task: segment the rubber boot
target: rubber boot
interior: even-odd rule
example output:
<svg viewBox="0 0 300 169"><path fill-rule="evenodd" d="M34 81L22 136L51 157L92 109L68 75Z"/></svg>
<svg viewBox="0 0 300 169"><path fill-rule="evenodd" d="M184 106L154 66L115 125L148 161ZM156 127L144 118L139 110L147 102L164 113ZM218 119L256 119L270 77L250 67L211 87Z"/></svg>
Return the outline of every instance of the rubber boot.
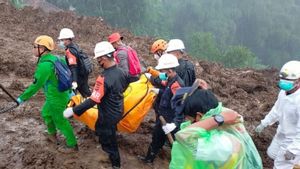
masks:
<svg viewBox="0 0 300 169"><path fill-rule="evenodd" d="M56 133L52 134L51 135L46 132L43 133L43 134L46 138L46 140L57 145L59 145L60 144L58 138L57 139L57 134Z"/></svg>
<svg viewBox="0 0 300 169"><path fill-rule="evenodd" d="M62 146L58 147L58 149L57 150L62 153L66 154L75 153L79 151L78 145L73 146L75 147Z"/></svg>
<svg viewBox="0 0 300 169"><path fill-rule="evenodd" d="M149 146L147 154L145 157L139 157L139 159L143 161L145 163L153 163L154 160L156 156L156 152L155 154L152 150L152 148L153 147Z"/></svg>

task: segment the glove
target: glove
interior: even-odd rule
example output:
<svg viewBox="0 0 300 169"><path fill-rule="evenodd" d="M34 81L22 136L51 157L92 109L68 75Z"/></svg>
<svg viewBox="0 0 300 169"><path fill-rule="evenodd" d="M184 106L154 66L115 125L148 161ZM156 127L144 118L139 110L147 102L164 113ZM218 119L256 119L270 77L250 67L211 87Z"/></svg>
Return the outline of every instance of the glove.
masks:
<svg viewBox="0 0 300 169"><path fill-rule="evenodd" d="M65 118L69 118L73 116L74 112L73 113L73 108L71 107L66 109L65 109L63 113L63 114Z"/></svg>
<svg viewBox="0 0 300 169"><path fill-rule="evenodd" d="M162 126L162 128L166 135L167 134L168 134L173 131L176 127L175 123L167 123L166 125Z"/></svg>
<svg viewBox="0 0 300 169"><path fill-rule="evenodd" d="M148 91L150 92L154 92L152 93L158 94L160 89L156 88L152 88Z"/></svg>
<svg viewBox="0 0 300 169"><path fill-rule="evenodd" d="M77 82L72 82L72 89L75 90L76 90L78 86Z"/></svg>
<svg viewBox="0 0 300 169"><path fill-rule="evenodd" d="M20 106L23 102L24 103L23 99L22 101L21 98L17 98L17 101Z"/></svg>
<svg viewBox="0 0 300 169"><path fill-rule="evenodd" d="M295 158L295 154L294 154L287 150L285 154L284 153L285 160L294 160Z"/></svg>
<svg viewBox="0 0 300 169"><path fill-rule="evenodd" d="M146 78L149 79L150 79L152 75L149 73L145 73Z"/></svg>
<svg viewBox="0 0 300 169"><path fill-rule="evenodd" d="M266 126L262 124L260 124L256 127L255 132L259 133L263 132L262 131Z"/></svg>
<svg viewBox="0 0 300 169"><path fill-rule="evenodd" d="M156 70L151 67L148 67L147 70L148 74L149 73L154 77L158 77L160 73L160 72Z"/></svg>

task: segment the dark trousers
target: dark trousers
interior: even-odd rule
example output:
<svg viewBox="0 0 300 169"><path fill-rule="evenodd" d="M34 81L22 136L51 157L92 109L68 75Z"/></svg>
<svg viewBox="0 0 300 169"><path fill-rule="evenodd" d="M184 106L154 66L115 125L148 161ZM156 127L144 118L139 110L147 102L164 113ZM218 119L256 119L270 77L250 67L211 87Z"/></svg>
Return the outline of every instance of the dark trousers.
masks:
<svg viewBox="0 0 300 169"><path fill-rule="evenodd" d="M101 126L101 130L100 128L97 132L98 137L99 135L99 142L101 145L104 152L108 153L112 166L119 167L120 167L120 158L117 141L116 134L116 125L113 125L109 126Z"/></svg>
<svg viewBox="0 0 300 169"><path fill-rule="evenodd" d="M91 94L91 92L88 85L88 75L84 76L80 76L78 80L78 87L77 89L81 95L85 98L90 96Z"/></svg>
<svg viewBox="0 0 300 169"><path fill-rule="evenodd" d="M152 141L148 150L149 151L156 156L162 148L164 145L166 141L167 137L164 132L162 128L161 122L160 121L158 117L157 118L155 125L154 130L152 134ZM173 139L174 137L174 135L178 130L175 129L172 133Z"/></svg>

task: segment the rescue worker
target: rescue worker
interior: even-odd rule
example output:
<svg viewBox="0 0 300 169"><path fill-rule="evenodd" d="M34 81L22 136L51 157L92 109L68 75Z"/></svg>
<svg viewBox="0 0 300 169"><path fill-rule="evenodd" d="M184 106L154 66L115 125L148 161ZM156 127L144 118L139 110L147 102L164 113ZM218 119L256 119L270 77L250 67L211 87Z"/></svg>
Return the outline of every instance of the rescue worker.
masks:
<svg viewBox="0 0 300 169"><path fill-rule="evenodd" d="M181 133L186 128L192 128L195 133L199 132L197 128L205 129L205 132L218 128L218 131L223 131L232 137L231 143L234 147L231 154L236 154L224 161L216 161L212 160L207 163L213 164L214 163L221 166L214 166L218 168L223 165L222 169L230 166L240 166L235 168L249 168L262 169L262 162L258 152L250 136L245 129L244 125L242 124L243 120L241 116L236 112L230 109L222 107L218 100L210 90L200 89L198 88L190 95L185 98L182 111L184 114L187 121L188 122L182 123L182 131L176 134L177 141L173 144L172 151L172 159L169 167L178 169L188 166L200 165L196 168L201 168L200 166L202 160L207 161L200 157L196 158L192 155L193 159L186 159L185 152L175 152L181 146L177 144L184 144L185 141L192 139L193 134L190 130L188 133ZM206 137L210 133L203 133L203 136L199 136L202 134L197 134L199 138L195 138L196 142L201 137ZM199 144L196 151L202 152L200 148L207 149L207 147L199 147ZM211 155L204 153L206 157ZM184 91L184 88L179 89ZM217 154L221 152L214 152ZM208 142L211 140L205 140ZM180 163L181 167L178 166ZM236 158L239 159L232 160Z"/></svg>
<svg viewBox="0 0 300 169"><path fill-rule="evenodd" d="M121 163L120 162L120 158L116 136L117 124L122 118L123 108L123 93L127 87L129 78L127 74L123 72L120 68L118 68L114 60L113 53L115 50L111 44L106 41L102 41L104 42L97 43L94 50L95 55L94 59L98 59L97 60L99 64L104 70L101 74L97 79L94 89L90 98L86 100L82 103L72 108L67 108L64 112L64 117L71 117L74 113L79 116L83 114L87 110L97 104L98 108L98 117L97 121L95 125L96 133L99 137L99 141L101 145L103 150L108 153L113 168L119 168Z"/></svg>
<svg viewBox="0 0 300 169"><path fill-rule="evenodd" d="M174 55L170 54L163 54L160 58L156 69L165 74L166 79L161 79L164 81L160 88L155 88L151 90L156 93L161 93L161 99L158 108L158 114L155 125L154 130L152 136L152 141L148 149L147 155L141 159L146 163L152 163L159 151L165 143L166 139L166 134L170 133L174 134L176 126L173 122L173 120L175 117L175 110L171 106L171 100L173 96L177 89L184 86L184 84L180 77L177 74L175 70L179 64L177 59ZM158 117L159 116L163 116L168 125L162 126L161 122Z"/></svg>
<svg viewBox="0 0 300 169"><path fill-rule="evenodd" d="M167 47L167 43L166 41L162 39L158 39L153 43L151 47L150 52L154 54L154 58L158 61L159 59L163 54ZM147 76L150 74L146 74L147 78L151 80L150 81L155 87L159 87L162 85L160 85L162 80L159 78L160 72L155 70L151 67L148 67L147 70L147 72L151 74L151 76ZM158 109L161 97L161 93L159 93L156 97L155 101L153 104L153 109L155 110L157 117L155 118L158 118ZM163 77L166 74L162 74ZM159 84L158 86L156 85Z"/></svg>
<svg viewBox="0 0 300 169"><path fill-rule="evenodd" d="M215 128L224 124L234 124L241 121L241 116L236 112L230 109L226 109L228 110L222 112L218 115L206 119L202 121L200 121L201 117L211 109L217 108L218 104L218 100L210 90L202 89L199 88L195 90L195 91L192 95L186 98L183 108L182 112L184 113L186 120L190 120L190 121L195 124L189 127L202 127L208 130Z"/></svg>
<svg viewBox="0 0 300 169"><path fill-rule="evenodd" d="M292 169L294 165L299 163L300 159L300 103L300 79L300 61L290 61L285 63L281 69L279 75L280 79L278 85L281 90L280 91L277 100L271 110L256 128L256 132L261 133L265 127L272 125L277 122L279 122L278 128L270 146L267 151L268 156L274 160L274 169Z"/></svg>
<svg viewBox="0 0 300 169"><path fill-rule="evenodd" d="M166 41L162 39L159 39L157 40L152 44L151 49L152 50L150 50L154 57L154 59L158 61L159 59L164 53L167 48L167 43Z"/></svg>
<svg viewBox="0 0 300 169"><path fill-rule="evenodd" d="M115 59L119 67L126 73L130 76L130 82L133 82L139 80L139 76L141 72L141 68L140 64L139 59L136 54L136 53L131 47L127 46L122 42L123 38L119 33L113 33L108 37L108 41L111 43L116 50L116 51L114 54ZM136 63L134 63L129 59L133 59L134 58L129 58L129 56L128 52L132 52L136 55L134 59L136 60ZM135 70L135 72L130 72L130 70Z"/></svg>
<svg viewBox="0 0 300 169"><path fill-rule="evenodd" d="M185 54L185 47L183 42L179 39L173 39L169 41L167 46L168 46L165 52L168 53L172 54L177 57L179 64L179 65L176 69L176 71L179 76L184 82L185 86L191 86L195 80L196 78L195 70L194 66L191 61L188 60L183 58Z"/></svg>
<svg viewBox="0 0 300 169"><path fill-rule="evenodd" d="M58 39L60 48L64 49L67 62L69 68L72 73L72 81L73 79L72 85L72 89L74 90L78 90L81 95L85 98L89 97L91 94L91 92L88 85L88 74L85 72L83 72L80 64L84 64L79 62L79 57L82 57L78 54L81 50L78 45L74 43L74 38L75 38L74 34L72 30L68 28L62 28L60 32Z"/></svg>
<svg viewBox="0 0 300 169"><path fill-rule="evenodd" d="M48 134L48 139L53 142L57 142L57 128L66 139L66 147L61 147L57 150L64 152L71 152L74 150L78 150L77 142L74 134L73 129L68 120L63 117L63 112L69 100L70 91L60 92L58 89L58 80L56 77L54 64L51 62L55 62L58 58L50 53L55 47L54 41L50 36L43 35L36 38L34 42L33 53L38 59L36 70L34 74L34 80L32 84L19 96L17 100L20 104L29 99L38 92L39 88L43 88L46 99L45 103L42 109L41 115L47 127Z"/></svg>

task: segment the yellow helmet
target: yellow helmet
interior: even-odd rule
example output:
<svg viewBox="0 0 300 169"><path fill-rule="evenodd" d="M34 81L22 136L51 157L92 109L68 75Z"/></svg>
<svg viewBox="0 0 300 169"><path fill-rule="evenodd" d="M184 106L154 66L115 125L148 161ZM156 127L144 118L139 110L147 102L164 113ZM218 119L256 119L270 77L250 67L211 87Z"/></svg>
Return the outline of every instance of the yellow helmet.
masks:
<svg viewBox="0 0 300 169"><path fill-rule="evenodd" d="M55 48L55 44L53 39L49 36L45 35L40 35L42 36L39 36L35 39L34 43L38 45L44 46L45 47L49 50L51 51Z"/></svg>
<svg viewBox="0 0 300 169"><path fill-rule="evenodd" d="M152 44L151 49L151 53L154 53L158 51L159 50L165 51L167 48L167 42L165 40L161 39L160 39L158 40L157 40Z"/></svg>

